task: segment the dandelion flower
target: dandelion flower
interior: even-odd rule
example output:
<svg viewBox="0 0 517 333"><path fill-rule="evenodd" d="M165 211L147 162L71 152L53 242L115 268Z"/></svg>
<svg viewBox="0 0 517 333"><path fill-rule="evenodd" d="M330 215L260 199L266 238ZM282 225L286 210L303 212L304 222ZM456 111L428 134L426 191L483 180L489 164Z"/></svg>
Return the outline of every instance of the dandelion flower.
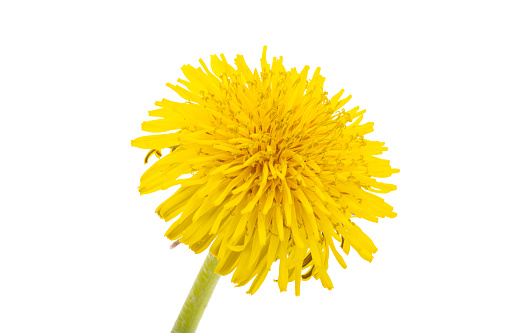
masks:
<svg viewBox="0 0 517 333"><path fill-rule="evenodd" d="M344 107L352 95L342 98L344 89L329 99L323 88L324 78L317 67L310 79L308 65L299 72L294 68L288 71L283 67L283 57L273 58L272 64L268 64L264 46L260 70L250 70L241 55L237 55L234 68L224 57L211 56L210 69L201 58L201 67L183 66L182 70L187 80L178 79L183 86L166 84L186 102L176 102L164 99L155 103L159 108L149 112L149 116L161 118L143 122L143 131L159 134L140 137L132 141L132 146L149 150L145 162L154 154L159 158L141 177L140 194L146 194L180 185L179 189L156 209L156 213L167 222L179 216L164 235L171 240L178 240L198 254L208 249L219 261L214 271L222 276L233 272L232 280L238 287L253 281L247 293L254 294L264 281L274 262L279 261L278 284L280 291L286 291L289 282L295 282L295 294L299 296L301 280L318 279L325 288L332 289L333 285L327 272L330 254L346 269L341 251L348 255L351 247L365 260L371 261L377 249L372 241L351 219L360 218L375 222L382 217L396 217L392 207L375 194L393 191L397 187L374 179L388 177L399 170L390 167L389 161L376 157L387 150L383 142L365 140L364 136L373 131L373 122L360 124L365 111L356 106L346 111ZM163 156L161 150L170 148L171 152ZM191 173L191 178L179 177Z"/></svg>

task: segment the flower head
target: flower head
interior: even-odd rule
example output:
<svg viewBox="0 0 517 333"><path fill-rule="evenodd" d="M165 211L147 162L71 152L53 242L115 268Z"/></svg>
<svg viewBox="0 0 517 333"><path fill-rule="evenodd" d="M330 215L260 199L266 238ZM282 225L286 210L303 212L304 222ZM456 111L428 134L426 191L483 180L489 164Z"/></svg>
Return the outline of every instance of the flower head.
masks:
<svg viewBox="0 0 517 333"><path fill-rule="evenodd" d="M179 240L198 254L207 249L220 260L215 272L224 276L233 272L232 281L241 287L254 279L248 292L254 294L266 277L273 263L279 261L278 283L280 291L286 291L288 282L295 281L295 294L300 295L300 281L315 277L328 289L334 288L327 272L330 253L334 255L342 267L347 268L338 248L348 254L352 246L364 260L371 261L377 249L368 236L352 221L352 217L377 222L379 217L396 217L392 207L373 193L385 193L394 190L396 186L379 182L375 178L387 177L399 171L390 167L389 161L374 156L386 151L384 143L364 139L364 135L373 131L373 122L360 124L365 110L354 107L345 112L344 106L352 97L342 97L344 89L329 99L323 88L324 79L318 67L309 80L307 66L300 72L285 69L280 58L274 58L271 65L267 63L264 46L260 71L249 69L241 55L236 56L234 68L227 62L224 55L211 57L211 71L200 58L201 68L185 65L181 68L188 81L178 80L184 87L166 84L187 102L181 103L164 99L155 104L160 108L148 112L150 116L162 118L143 122L142 130L154 133L168 133L141 137L132 141L133 146L150 150L145 161L154 153L159 159L141 177L140 194L146 194L181 184L177 191L157 208L156 213L167 222L181 214L164 235L171 240ZM171 148L171 153L162 157L161 149ZM191 178L178 178L191 172Z"/></svg>

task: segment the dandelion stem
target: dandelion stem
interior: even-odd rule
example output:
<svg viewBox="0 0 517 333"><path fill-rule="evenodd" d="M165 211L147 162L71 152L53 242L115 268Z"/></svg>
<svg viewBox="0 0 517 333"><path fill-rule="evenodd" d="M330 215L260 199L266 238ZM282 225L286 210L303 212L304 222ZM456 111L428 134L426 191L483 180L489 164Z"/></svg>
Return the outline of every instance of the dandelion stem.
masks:
<svg viewBox="0 0 517 333"><path fill-rule="evenodd" d="M194 333L196 330L219 279L221 275L214 273L215 268L218 262L217 258L213 255L209 253L202 266L197 276L186 300L175 323L171 333Z"/></svg>

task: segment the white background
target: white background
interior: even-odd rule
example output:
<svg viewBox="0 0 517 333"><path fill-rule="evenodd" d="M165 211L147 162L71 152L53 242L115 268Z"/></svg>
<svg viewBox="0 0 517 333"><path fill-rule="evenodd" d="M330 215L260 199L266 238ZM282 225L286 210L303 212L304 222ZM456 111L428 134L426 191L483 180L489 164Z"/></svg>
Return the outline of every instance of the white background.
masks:
<svg viewBox="0 0 517 333"><path fill-rule="evenodd" d="M283 55L286 67L320 66L330 95L342 88L354 96L348 106L359 105L367 110L365 121L375 121L375 131L369 138L385 141L390 150L385 155L401 172L390 179L399 189L385 197L400 216L375 223L358 222L380 249L372 263L365 262L354 252L347 257L348 269L342 270L334 259L329 272L336 288L328 292L315 279L302 284L302 297L294 297L294 284L283 294L273 281L278 270L276 265L256 295L245 295L246 288L234 288L228 276L222 277L197 332L516 332L516 290L515 139L517 68L515 3L511 1L310 1L262 1L254 3L243 1L4 1L0 6L1 199L0 250L0 332L169 332L206 254L195 255L183 245L169 251L170 242L162 236L168 227L153 211L172 191L165 191L140 197L137 190L146 151L130 147L130 140L142 135L139 127L156 100L177 98L165 85L182 77L180 67L223 52L229 61L242 53L251 68L258 67L263 44L268 46L268 58Z"/></svg>

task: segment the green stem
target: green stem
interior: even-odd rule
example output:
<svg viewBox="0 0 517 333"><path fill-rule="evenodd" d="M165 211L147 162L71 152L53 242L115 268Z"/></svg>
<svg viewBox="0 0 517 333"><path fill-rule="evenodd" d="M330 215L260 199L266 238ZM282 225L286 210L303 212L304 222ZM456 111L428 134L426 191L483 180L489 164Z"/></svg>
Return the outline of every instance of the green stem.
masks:
<svg viewBox="0 0 517 333"><path fill-rule="evenodd" d="M218 263L217 257L209 253L202 266L197 276L186 300L183 306L172 330L171 333L194 333L216 286L221 275L214 273L215 268Z"/></svg>

